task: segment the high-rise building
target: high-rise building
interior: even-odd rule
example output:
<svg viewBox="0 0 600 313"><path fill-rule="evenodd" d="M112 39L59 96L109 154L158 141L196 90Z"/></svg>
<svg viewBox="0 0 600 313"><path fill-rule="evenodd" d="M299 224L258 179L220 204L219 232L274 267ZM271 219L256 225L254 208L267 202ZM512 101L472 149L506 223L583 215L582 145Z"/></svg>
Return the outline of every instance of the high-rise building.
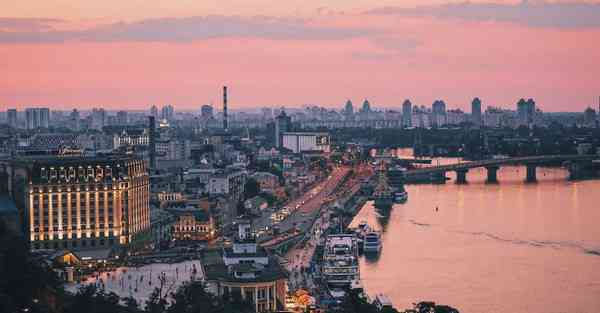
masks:
<svg viewBox="0 0 600 313"><path fill-rule="evenodd" d="M103 127L107 125L107 120L106 111L102 108L93 108L91 116L90 127L93 129L98 130L102 130Z"/></svg>
<svg viewBox="0 0 600 313"><path fill-rule="evenodd" d="M116 121L117 125L127 125L128 123L128 112L126 111L118 111L116 115Z"/></svg>
<svg viewBox="0 0 600 313"><path fill-rule="evenodd" d="M536 110L535 101L531 98L526 101L522 97L517 103L517 113L519 125L523 125L528 126L534 123L535 113L536 115Z"/></svg>
<svg viewBox="0 0 600 313"><path fill-rule="evenodd" d="M535 123L536 105L534 100L530 98L531 99L528 99L526 103L527 105L527 120L528 124L530 124Z"/></svg>
<svg viewBox="0 0 600 313"><path fill-rule="evenodd" d="M50 114L50 110L47 108L26 108L25 112L26 114L26 125L29 130L41 128L48 128L49 124Z"/></svg>
<svg viewBox="0 0 600 313"><path fill-rule="evenodd" d="M271 108L265 107L261 109L262 114L262 118L267 121L272 119L273 117L273 109Z"/></svg>
<svg viewBox="0 0 600 313"><path fill-rule="evenodd" d="M354 109L351 100L347 100L343 112L344 118L347 120L352 120L354 117Z"/></svg>
<svg viewBox="0 0 600 313"><path fill-rule="evenodd" d="M18 121L17 110L15 109L8 109L7 112L7 124L12 128L17 128L18 126Z"/></svg>
<svg viewBox="0 0 600 313"><path fill-rule="evenodd" d="M147 232L150 227L149 204L149 180L144 161L122 156L109 156L94 158L64 157L27 157L1 162L0 171L6 171L1 177L7 181L2 183L7 185L8 193L15 202L18 210L25 237L30 241L32 249L105 249L130 244L137 235Z"/></svg>
<svg viewBox="0 0 600 313"><path fill-rule="evenodd" d="M71 128L76 131L80 130L80 114L78 110L77 109L73 109L73 110L70 114L70 118Z"/></svg>
<svg viewBox="0 0 600 313"><path fill-rule="evenodd" d="M172 105L166 105L162 107L161 112L161 118L164 120L169 121L169 122L173 120L174 114L174 109Z"/></svg>
<svg viewBox="0 0 600 313"><path fill-rule="evenodd" d="M283 133L288 132L291 130L291 117L286 114L284 110L282 110L280 114L276 117L274 130L275 132L274 137L275 143L275 147L278 148L282 147L282 145Z"/></svg>
<svg viewBox="0 0 600 313"><path fill-rule="evenodd" d="M432 116L431 120L432 122L432 126L441 126L445 124L446 124L446 105L444 101L440 100L436 100L432 105Z"/></svg>
<svg viewBox="0 0 600 313"><path fill-rule="evenodd" d="M213 107L210 105L203 105L201 108L201 117L204 119L208 119L213 117Z"/></svg>
<svg viewBox="0 0 600 313"><path fill-rule="evenodd" d="M405 127L412 127L412 104L409 99L407 99L403 102L402 107L402 126Z"/></svg>
<svg viewBox="0 0 600 313"><path fill-rule="evenodd" d="M149 141L149 153L150 165L149 163L150 170L154 171L156 168L156 124L155 117L151 115L148 118Z"/></svg>
<svg viewBox="0 0 600 313"><path fill-rule="evenodd" d="M150 116L153 116L155 118L159 118L158 109L156 105L152 105L150 109Z"/></svg>
<svg viewBox="0 0 600 313"><path fill-rule="evenodd" d="M481 127L483 122L482 115L482 109L481 100L477 97L473 99L471 106L471 121L474 125L476 127Z"/></svg>
<svg viewBox="0 0 600 313"><path fill-rule="evenodd" d="M592 127L596 126L596 112L593 108L589 107L584 111L584 126L588 127Z"/></svg>
<svg viewBox="0 0 600 313"><path fill-rule="evenodd" d="M364 113L369 113L371 112L371 108L370 103L367 99L365 99L362 105L361 112Z"/></svg>

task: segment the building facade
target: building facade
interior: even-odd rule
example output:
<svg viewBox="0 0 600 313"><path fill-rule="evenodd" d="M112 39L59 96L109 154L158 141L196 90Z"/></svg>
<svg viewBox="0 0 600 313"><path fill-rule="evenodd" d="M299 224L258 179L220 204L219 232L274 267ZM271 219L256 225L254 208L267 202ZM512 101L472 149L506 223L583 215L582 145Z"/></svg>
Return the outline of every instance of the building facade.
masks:
<svg viewBox="0 0 600 313"><path fill-rule="evenodd" d="M149 178L143 161L127 157L110 156L93 158L75 157L33 157L5 162L0 169L4 171L8 186L8 192L15 199L24 227L23 231L30 242L32 249L68 249L107 248L131 244L136 236L150 230L149 203Z"/></svg>
<svg viewBox="0 0 600 313"><path fill-rule="evenodd" d="M482 124L482 111L481 100L478 98L474 98L471 105L471 122L473 123L475 127L480 127Z"/></svg>
<svg viewBox="0 0 600 313"><path fill-rule="evenodd" d="M252 303L255 308L255 312L272 312L283 309L285 301L287 273L279 264L264 248L258 245L252 232L249 223L238 223L238 233L232 246L226 247L219 251L215 250L203 252L205 260L202 264L209 290L220 297L239 297Z"/></svg>
<svg viewBox="0 0 600 313"><path fill-rule="evenodd" d="M18 119L17 110L15 109L8 109L7 112L7 124L12 128L18 128Z"/></svg>
<svg viewBox="0 0 600 313"><path fill-rule="evenodd" d="M229 169L219 171L212 175L209 180L208 185L208 191L211 196L230 196L236 199L241 198L244 192L244 186L246 182L247 174L245 170Z"/></svg>
<svg viewBox="0 0 600 313"><path fill-rule="evenodd" d="M28 108L25 110L26 120L26 128L30 130L41 128L48 128L50 116L50 112L48 108Z"/></svg>
<svg viewBox="0 0 600 313"><path fill-rule="evenodd" d="M207 211L191 207L188 207L184 209L173 209L168 211L176 216L176 220L172 228L172 238L177 240L190 241L188 240L197 241L205 241L212 240L215 235L216 229L213 218Z"/></svg>
<svg viewBox="0 0 600 313"><path fill-rule="evenodd" d="M298 153L310 151L330 152L330 138L328 133L320 132L288 132L282 134L282 146L287 149L288 149L295 153Z"/></svg>
<svg viewBox="0 0 600 313"><path fill-rule="evenodd" d="M287 132L291 130L291 117L286 114L285 111L281 111L281 113L275 118L274 133L273 139L275 140L274 145L277 149L278 148L282 147L282 137L284 132Z"/></svg>

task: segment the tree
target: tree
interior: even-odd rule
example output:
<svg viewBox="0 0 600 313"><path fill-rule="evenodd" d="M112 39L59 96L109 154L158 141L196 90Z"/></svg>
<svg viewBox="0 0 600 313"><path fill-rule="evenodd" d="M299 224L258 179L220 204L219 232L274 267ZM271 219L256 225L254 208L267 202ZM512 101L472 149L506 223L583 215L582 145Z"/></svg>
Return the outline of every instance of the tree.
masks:
<svg viewBox="0 0 600 313"><path fill-rule="evenodd" d="M145 312L150 313L163 313L165 310L168 304L164 297L161 295L161 291L158 287L154 289L154 290L149 297L150 298L146 301Z"/></svg>
<svg viewBox="0 0 600 313"><path fill-rule="evenodd" d="M63 291L55 274L30 257L28 249L28 245L23 237L9 229L4 223L0 221L0 312L30 311L31 312L49 312L54 311L56 307L60 305L59 301L52 301L57 304L51 307L47 301L61 295Z"/></svg>

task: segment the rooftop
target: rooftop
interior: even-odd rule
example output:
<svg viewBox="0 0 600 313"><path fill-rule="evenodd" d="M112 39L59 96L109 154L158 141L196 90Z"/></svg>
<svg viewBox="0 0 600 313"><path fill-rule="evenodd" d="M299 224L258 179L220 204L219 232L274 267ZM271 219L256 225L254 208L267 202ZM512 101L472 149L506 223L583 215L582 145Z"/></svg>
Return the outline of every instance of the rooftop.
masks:
<svg viewBox="0 0 600 313"><path fill-rule="evenodd" d="M243 283L272 282L281 279L287 278L287 273L275 259L269 256L269 263L263 268L259 268L251 264L242 264L234 265L234 270L240 272L249 272L247 271L255 272L260 269L260 271L255 278L236 278L224 263L219 250L212 249L204 252L202 265L207 281L236 282Z"/></svg>

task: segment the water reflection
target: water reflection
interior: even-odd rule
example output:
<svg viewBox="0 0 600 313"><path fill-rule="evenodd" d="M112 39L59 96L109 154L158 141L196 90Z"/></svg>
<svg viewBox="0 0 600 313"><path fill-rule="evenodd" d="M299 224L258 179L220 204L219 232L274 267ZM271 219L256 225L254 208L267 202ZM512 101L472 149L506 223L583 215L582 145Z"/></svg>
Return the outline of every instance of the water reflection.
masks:
<svg viewBox="0 0 600 313"><path fill-rule="evenodd" d="M468 174L469 185L455 185L452 180L443 185L408 185L409 200L403 205L395 205L389 216L379 216L369 201L356 217L354 221L366 220L370 225L383 230L382 238L383 248L377 259L361 258L361 274L365 288L372 294L382 292L390 296L398 308L409 308L414 301L432 300L453 305L465 312L600 312L600 245L600 212L597 208L599 181L570 182L566 180L568 173L561 169L540 168L538 174L539 183L524 184L525 169L518 167L502 167L498 172L499 184L493 185L485 184L486 170L471 170Z"/></svg>

